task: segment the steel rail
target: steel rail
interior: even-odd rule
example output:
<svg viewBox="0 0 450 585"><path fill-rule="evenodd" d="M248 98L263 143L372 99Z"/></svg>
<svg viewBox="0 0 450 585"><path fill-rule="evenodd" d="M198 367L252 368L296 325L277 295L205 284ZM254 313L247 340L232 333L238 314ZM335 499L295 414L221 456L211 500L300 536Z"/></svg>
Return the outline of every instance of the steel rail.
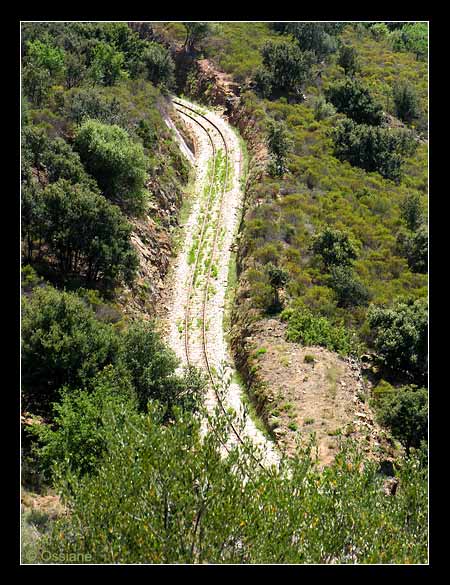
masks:
<svg viewBox="0 0 450 585"><path fill-rule="evenodd" d="M208 298L208 290L211 278L212 267L216 253L218 236L220 229L220 223L222 215L226 189L228 183L229 163L229 157L228 146L222 131L210 120L205 116L192 108L181 103L175 100L171 100L177 105L187 109L206 120L219 134L224 145L225 155L225 179L222 186L219 211L214 236L211 255L209 261L207 274L203 292L202 309L202 346L204 359L207 371L218 402L223 412L228 418L228 414L218 391L209 359L207 347L206 322L206 317ZM180 112L194 121L207 132L213 148L214 157L213 168L213 173L208 201L208 208L204 215L195 266L192 275L190 283L185 318L185 340L186 358L189 366L188 333L187 326L189 310L189 306L193 283L201 248L203 243L205 220L210 210L210 205L212 198L213 187L215 180L215 165L216 161L215 146L207 129L197 120L185 112L176 108ZM244 441L232 422L228 421L230 426L237 438L244 447L246 446ZM266 473L270 473L268 470L255 455L251 453L252 457L255 461Z"/></svg>

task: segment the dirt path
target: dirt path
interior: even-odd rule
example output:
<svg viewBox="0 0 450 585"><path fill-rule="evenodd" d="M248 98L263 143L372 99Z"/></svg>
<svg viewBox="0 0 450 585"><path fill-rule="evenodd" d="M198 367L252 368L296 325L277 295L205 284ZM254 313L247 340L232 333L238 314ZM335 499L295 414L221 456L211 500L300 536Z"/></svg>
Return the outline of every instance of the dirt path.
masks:
<svg viewBox="0 0 450 585"><path fill-rule="evenodd" d="M212 266L207 298L205 330L204 334L210 366L223 378L232 378L234 371L224 336L223 325L225 298L231 250L238 224L242 201L240 182L242 156L238 138L226 121L216 112L195 105L185 100L179 100L184 104L196 108L220 129L227 144L229 158L228 179L222 205L222 186L225 179L225 149L219 133L211 128L210 135L214 143L217 157L214 187L211 198L211 206L208 212L207 205L210 194L209 186L211 181L213 149L205 130L187 116L179 114L195 136L196 198L189 217L184 226L184 243L174 264L172 279L172 293L168 303L168 314L170 318L167 333L168 342L183 364L187 364L185 345L185 316L190 282L196 255L200 254L189 308L188 341L190 362L201 368L206 369L203 347L203 303L205 286L207 282L210 262ZM279 458L272 443L268 441L247 415L242 435L251 439L266 451L265 464L276 463ZM224 399L225 407L231 407L240 415L243 411L242 388L234 381L227 386ZM206 402L208 408L212 410L216 405L215 391L211 386L208 392ZM199 242L204 213L208 213L202 247ZM216 228L219 232L214 245ZM230 441L237 441L237 437L230 437ZM207 127L205 120L197 118Z"/></svg>

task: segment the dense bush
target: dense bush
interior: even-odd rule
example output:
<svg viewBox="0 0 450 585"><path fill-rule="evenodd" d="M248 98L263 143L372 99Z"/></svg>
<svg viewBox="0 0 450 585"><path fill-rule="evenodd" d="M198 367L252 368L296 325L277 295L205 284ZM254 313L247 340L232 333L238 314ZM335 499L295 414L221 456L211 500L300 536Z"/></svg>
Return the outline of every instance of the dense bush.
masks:
<svg viewBox="0 0 450 585"><path fill-rule="evenodd" d="M328 101L332 103L338 111L346 115L357 123L378 126L383 122L383 114L381 105L374 100L367 87L358 79L346 79L343 81L332 85L325 91L325 95Z"/></svg>
<svg viewBox="0 0 450 585"><path fill-rule="evenodd" d="M396 115L403 121L407 123L410 123L419 118L420 114L418 97L415 90L411 84L402 82L404 83L396 83L393 88L393 94L395 110Z"/></svg>
<svg viewBox="0 0 450 585"><path fill-rule="evenodd" d="M309 51L303 51L299 49L297 45L289 41L275 42L270 41L264 45L261 51L263 60L263 70L260 70L256 77L256 81L259 85L259 89L263 95L269 97L273 92L299 95L302 85L310 78L310 72L313 61L313 54Z"/></svg>
<svg viewBox="0 0 450 585"><path fill-rule="evenodd" d="M423 441L427 441L428 433L428 391L424 388L419 388L412 386L407 386L391 390L376 402L377 419L383 425L389 428L393 435L405 446L407 453L409 453L411 447L419 448Z"/></svg>
<svg viewBox="0 0 450 585"><path fill-rule="evenodd" d="M409 51L415 54L418 59L423 59L427 56L428 50L428 23L424 22L419 22L417 23L407 23L400 27L390 33L389 38L394 49L398 51Z"/></svg>
<svg viewBox="0 0 450 585"><path fill-rule="evenodd" d="M424 220L424 215L423 208L420 196L417 192L409 195L402 200L400 205L401 209L401 217L410 231L416 231L420 227Z"/></svg>
<svg viewBox="0 0 450 585"><path fill-rule="evenodd" d="M417 143L410 134L400 131L395 132L384 128L374 127L362 124L358 124L346 118L332 133L334 144L334 152L339 159L347 161L370 172L377 171L384 177L398 182L402 175L402 167L404 162L403 155L412 154L417 147Z"/></svg>
<svg viewBox="0 0 450 585"><path fill-rule="evenodd" d="M351 46L343 44L339 49L337 63L343 68L346 75L354 75L360 68L358 61L358 54L355 48Z"/></svg>
<svg viewBox="0 0 450 585"><path fill-rule="evenodd" d="M313 253L320 257L324 265L327 270L334 266L348 266L353 260L357 258L357 249L355 244L347 233L328 227L321 232L315 235L311 246Z"/></svg>
<svg viewBox="0 0 450 585"><path fill-rule="evenodd" d="M53 183L59 179L66 179L72 183L82 183L91 189L96 189L97 187L94 179L87 174L80 160L79 154L73 150L69 144L62 138L58 138L50 139L44 129L28 126L22 130L22 169L25 171L31 167L38 171L38 179L41 184Z"/></svg>
<svg viewBox="0 0 450 585"><path fill-rule="evenodd" d="M37 247L38 259L46 258L54 261L56 270L61 281L74 276L84 279L88 286L100 285L104 290L110 290L119 282L132 283L135 277L138 259L130 240L131 226L121 213L117 206L111 204L102 196L82 184L72 184L63 178L46 187L42 192L38 189L25 189L23 195L23 235L28 241L28 257L33 259L33 250Z"/></svg>
<svg viewBox="0 0 450 585"><path fill-rule="evenodd" d="M389 308L383 308L374 306L370 307L368 314L368 323L375 333L374 344L380 358L386 365L394 371L405 372L421 383L426 379L428 366L428 314L427 299L419 299L415 301L399 301Z"/></svg>
<svg viewBox="0 0 450 585"><path fill-rule="evenodd" d="M337 49L337 42L333 35L341 29L341 23L311 23L293 22L291 23L272 23L274 28L286 34L291 34L297 41L301 50L313 52L318 62Z"/></svg>
<svg viewBox="0 0 450 585"><path fill-rule="evenodd" d="M94 176L105 195L128 212L134 214L142 214L145 208L147 194L144 186L146 181L148 164L141 145L133 141L125 130L115 125L110 126L94 120L86 120L76 133L75 146L88 172Z"/></svg>
<svg viewBox="0 0 450 585"><path fill-rule="evenodd" d="M286 309L280 316L289 322L286 335L289 341L298 342L306 346L319 345L346 355L353 352L355 348L353 336L345 327L333 325L326 317L316 316L309 310L301 307L300 308Z"/></svg>
<svg viewBox="0 0 450 585"><path fill-rule="evenodd" d="M61 555L70 562L118 563L397 563L426 562L427 548L427 471L415 455L398 466L399 487L395 496L386 495L375 463L369 461L349 445L324 472L318 469L308 448L299 449L297 457L280 471L267 475L247 466L244 448L238 442L225 458L220 455L223 420L216 416L211 422L215 431L210 429L202 441L199 436L199 422L184 413L172 425L162 425L163 412L153 404L147 416L131 415L117 428L111 415L108 420L105 453L96 473L64 485L64 495L71 512L57 521L48 537L40 543L48 562L54 562ZM247 468L252 480L242 483ZM252 452L259 457L253 446Z"/></svg>
<svg viewBox="0 0 450 585"><path fill-rule="evenodd" d="M120 354L120 362L128 371L137 396L140 408L145 410L147 403L150 399L156 399L167 405L169 414L175 405L181 406L186 409L195 410L200 404L205 383L194 370L186 372L183 376L176 375L175 370L178 365L178 360L173 352L167 349L153 327L148 324L135 323L129 327L122 339Z"/></svg>
<svg viewBox="0 0 450 585"><path fill-rule="evenodd" d="M336 294L338 301L338 306L342 307L367 306L370 299L370 294L365 285L355 277L353 270L346 266L338 265L332 267L330 273L330 286Z"/></svg>
<svg viewBox="0 0 450 585"><path fill-rule="evenodd" d="M89 383L89 390L62 389L60 400L53 405L53 420L52 425L37 423L33 425L32 432L36 440L34 450L41 471L48 482L55 472L70 478L73 474L80 476L90 473L94 473L106 446L106 437L107 431L104 426L105 412L113 413L115 428L119 430L126 417L135 411L135 399L134 390L126 373L108 365L104 370L99 372Z"/></svg>
<svg viewBox="0 0 450 585"><path fill-rule="evenodd" d="M96 44L92 52L92 61L90 67L89 73L94 82L103 85L113 85L121 79L125 79L128 75L125 69L125 58L122 52L115 49L111 44L101 41Z"/></svg>
<svg viewBox="0 0 450 585"><path fill-rule="evenodd" d="M428 270L428 228L424 225L414 232L407 232L403 230L400 230L397 236L397 244L400 255L401 254L407 259L408 265L413 272L425 274Z"/></svg>
<svg viewBox="0 0 450 585"><path fill-rule="evenodd" d="M286 126L283 122L270 121L268 129L267 142L272 159L269 168L270 174L275 177L282 177L285 173L287 169L286 164L287 155L291 147L291 143Z"/></svg>
<svg viewBox="0 0 450 585"><path fill-rule="evenodd" d="M145 64L147 77L151 81L156 85L162 85L169 89L173 88L175 80L175 64L168 50L161 45L155 42L150 42L147 45L143 54L143 59Z"/></svg>
<svg viewBox="0 0 450 585"><path fill-rule="evenodd" d="M51 404L60 399L60 391L65 384L73 388L82 387L105 366L114 362L118 349L118 340L111 327L96 320L93 313L76 294L58 291L50 287L36 289L30 299L22 298L22 386L23 408L48 417L51 412Z"/></svg>

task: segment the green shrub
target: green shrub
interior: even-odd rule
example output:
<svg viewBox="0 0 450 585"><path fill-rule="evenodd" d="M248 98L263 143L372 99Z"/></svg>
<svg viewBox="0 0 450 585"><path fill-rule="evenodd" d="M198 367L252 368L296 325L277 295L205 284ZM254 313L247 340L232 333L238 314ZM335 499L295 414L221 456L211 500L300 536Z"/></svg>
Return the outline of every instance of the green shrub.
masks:
<svg viewBox="0 0 450 585"><path fill-rule="evenodd" d="M427 299L398 301L389 308L370 306L367 318L368 324L375 332L374 346L383 362L394 371L404 372L422 381L426 378L428 366L428 312Z"/></svg>
<svg viewBox="0 0 450 585"><path fill-rule="evenodd" d="M410 386L406 386L384 394L376 403L377 420L383 425L389 428L392 433L405 447L408 453L412 447L419 448L423 441L427 441L428 433L428 393L427 389Z"/></svg>
<svg viewBox="0 0 450 585"><path fill-rule="evenodd" d="M359 79L347 79L332 85L325 91L326 98L333 104L338 111L346 115L357 123L378 126L382 123L383 118L382 107L373 98L369 90Z"/></svg>
<svg viewBox="0 0 450 585"><path fill-rule="evenodd" d="M61 388L66 385L72 388L83 387L93 376L107 365L115 362L118 346L118 339L111 326L96 321L92 310L86 307L82 300L74 293L60 292L50 287L36 289L30 298L22 298L22 385L23 407L33 412L47 416L51 414L51 404L59 398Z"/></svg>
<svg viewBox="0 0 450 585"><path fill-rule="evenodd" d="M314 316L308 309L286 309L281 315L282 319L289 321L286 336L289 341L299 342L306 346L320 345L343 354L350 354L354 349L354 341L350 333L344 327L332 325L327 318Z"/></svg>
<svg viewBox="0 0 450 585"><path fill-rule="evenodd" d="M94 120L88 120L78 129L75 140L75 145L83 163L90 174L94 176L103 192L112 202L117 203L127 212L138 215L143 214L148 196L145 187L148 163L141 144L134 143L125 130L115 125L110 126Z"/></svg>
<svg viewBox="0 0 450 585"><path fill-rule="evenodd" d="M50 563L55 556L64 555L67 563L71 562L71 553L91 556L87 562L104 563L321 563L422 563L427 561L427 471L415 455L399 463L396 473L400 481L396 496L385 495L377 467L348 444L325 471L319 471L309 448L299 448L296 456L279 472L274 469L270 476L256 471L257 467L248 468L244 447L237 443L226 458L220 455L221 444L217 434L223 427L223 418L215 418L212 423L216 432L210 431L200 440L199 423L191 416L180 416L170 425L161 425L162 412L152 405L147 415L130 415L118 430L112 423L107 434L105 455L95 474L76 479L63 489L71 513L59 518L42 544ZM246 473L251 473L251 481L241 481Z"/></svg>

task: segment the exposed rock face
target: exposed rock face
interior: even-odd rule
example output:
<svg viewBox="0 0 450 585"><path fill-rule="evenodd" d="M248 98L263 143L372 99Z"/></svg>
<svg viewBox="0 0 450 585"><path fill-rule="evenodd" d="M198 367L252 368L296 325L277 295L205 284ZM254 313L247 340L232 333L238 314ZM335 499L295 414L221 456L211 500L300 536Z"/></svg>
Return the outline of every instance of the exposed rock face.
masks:
<svg viewBox="0 0 450 585"><path fill-rule="evenodd" d="M148 214L144 219L129 218L130 222L133 226L131 240L138 254L139 260L138 276L132 288L125 287L121 293L118 302L123 313L133 318L149 320L160 314L164 309L165 280L173 253L173 233L178 223L178 216L182 201L182 190L178 183L172 182L161 185L157 174L147 182L147 187L152 197ZM180 134L175 134L175 140L183 140ZM183 133L189 133L187 128Z"/></svg>

